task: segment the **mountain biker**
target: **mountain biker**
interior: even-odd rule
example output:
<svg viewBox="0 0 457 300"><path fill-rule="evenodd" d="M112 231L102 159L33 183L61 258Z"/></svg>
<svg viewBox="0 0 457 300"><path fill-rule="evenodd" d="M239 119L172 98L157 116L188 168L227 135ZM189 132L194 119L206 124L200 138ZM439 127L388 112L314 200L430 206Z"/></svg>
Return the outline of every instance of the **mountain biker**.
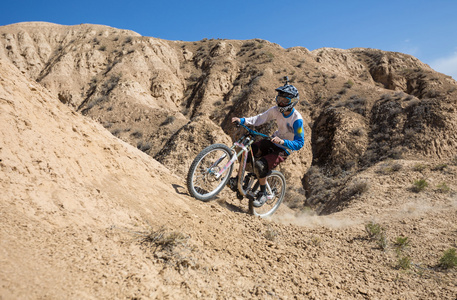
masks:
<svg viewBox="0 0 457 300"><path fill-rule="evenodd" d="M234 123L238 123L255 126L259 126L271 120L275 119L278 127L271 140L265 139L252 144L252 151L256 159L254 172L259 179L260 187L260 191L253 202L254 207L260 207L267 201L266 188L266 179L268 172L284 161L292 152L301 149L304 144L304 136L303 119L300 113L293 107L298 103L299 97L299 92L294 86L287 83L284 85L274 90L278 93L275 100L277 105L258 115L251 117L243 118L233 117L231 121Z"/></svg>

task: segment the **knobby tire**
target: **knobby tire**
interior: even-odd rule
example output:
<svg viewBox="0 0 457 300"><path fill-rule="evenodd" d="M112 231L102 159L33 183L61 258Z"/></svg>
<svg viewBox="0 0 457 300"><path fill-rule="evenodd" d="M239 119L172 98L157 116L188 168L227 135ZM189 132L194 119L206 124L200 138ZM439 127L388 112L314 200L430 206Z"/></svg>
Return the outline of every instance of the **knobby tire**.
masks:
<svg viewBox="0 0 457 300"><path fill-rule="evenodd" d="M274 197L268 200L265 204L260 207L254 207L253 203L253 199L249 199L249 213L253 215L262 217L262 218L270 216L278 209L284 198L286 190L286 180L284 175L280 172L276 170L272 170L270 175L267 176L267 181L270 187L274 192Z"/></svg>
<svg viewBox="0 0 457 300"><path fill-rule="evenodd" d="M216 197L218 193L222 190L227 183L233 170L233 165L232 163L219 179L215 178L214 174L224 167L230 160L233 154L231 149L227 146L223 144L213 144L201 151L196 157L192 163L187 176L187 187L190 195L202 201L208 201ZM213 164L225 154L225 158L216 165Z"/></svg>

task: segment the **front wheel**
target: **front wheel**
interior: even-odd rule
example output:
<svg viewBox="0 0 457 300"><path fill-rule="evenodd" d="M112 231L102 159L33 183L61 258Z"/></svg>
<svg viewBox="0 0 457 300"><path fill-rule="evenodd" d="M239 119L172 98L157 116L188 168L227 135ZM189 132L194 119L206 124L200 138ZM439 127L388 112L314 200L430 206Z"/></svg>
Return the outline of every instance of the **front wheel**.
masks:
<svg viewBox="0 0 457 300"><path fill-rule="evenodd" d="M223 189L231 175L234 164L230 164L225 172L218 179L216 174L229 163L232 157L232 150L227 146L223 144L213 144L201 151L196 157L192 163L187 176L187 187L190 194L197 199L204 201L208 201L212 199Z"/></svg>
<svg viewBox="0 0 457 300"><path fill-rule="evenodd" d="M286 181L284 176L280 171L273 170L270 175L267 176L267 202L260 207L254 207L253 202L254 198L249 200L249 212L254 215L262 217L266 217L270 216L278 209L284 198L286 190Z"/></svg>

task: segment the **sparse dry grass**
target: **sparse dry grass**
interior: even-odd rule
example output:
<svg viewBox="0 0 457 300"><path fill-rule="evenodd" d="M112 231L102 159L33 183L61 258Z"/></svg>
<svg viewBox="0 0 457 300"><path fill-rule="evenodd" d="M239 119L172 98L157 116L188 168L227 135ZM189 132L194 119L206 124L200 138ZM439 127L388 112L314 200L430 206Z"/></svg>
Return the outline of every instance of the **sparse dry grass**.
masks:
<svg viewBox="0 0 457 300"><path fill-rule="evenodd" d="M173 231L169 230L164 227L155 230L151 227L144 231L136 232L138 243L147 251L151 251L156 259L167 264L172 266L177 269L190 268L196 268L199 266L192 254L195 249L189 243L189 236L181 232Z"/></svg>
<svg viewBox="0 0 457 300"><path fill-rule="evenodd" d="M350 198L354 196L359 196L368 191L370 186L367 180L360 179L356 179L351 183L347 189L346 195L349 199Z"/></svg>
<svg viewBox="0 0 457 300"><path fill-rule="evenodd" d="M437 185L437 191L441 193L446 193L450 192L450 187L444 182L443 182Z"/></svg>
<svg viewBox="0 0 457 300"><path fill-rule="evenodd" d="M137 144L137 149L141 150L142 152L146 152L150 150L152 147L152 145L150 143L142 141L139 141Z"/></svg>
<svg viewBox="0 0 457 300"><path fill-rule="evenodd" d="M275 229L270 226L269 225L263 235L267 240L271 241L275 241L278 236L279 236L279 232Z"/></svg>
<svg viewBox="0 0 457 300"><path fill-rule="evenodd" d="M415 164L412 169L413 169L413 171L421 172L425 170L428 166L424 164L420 163L416 164Z"/></svg>
<svg viewBox="0 0 457 300"><path fill-rule="evenodd" d="M385 163L382 163L377 171L377 173L385 175L389 175L393 173L397 172L402 169L403 166L399 163L394 161L389 161Z"/></svg>

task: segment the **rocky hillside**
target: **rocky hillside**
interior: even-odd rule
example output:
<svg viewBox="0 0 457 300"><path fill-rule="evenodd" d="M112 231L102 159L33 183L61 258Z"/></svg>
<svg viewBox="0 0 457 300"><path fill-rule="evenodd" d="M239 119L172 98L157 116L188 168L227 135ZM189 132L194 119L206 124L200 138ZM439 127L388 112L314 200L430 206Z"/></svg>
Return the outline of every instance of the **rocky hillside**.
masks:
<svg viewBox="0 0 457 300"><path fill-rule="evenodd" d="M0 298L184 298L297 298L432 298L453 299L457 293L454 270L445 270L439 261L445 250L456 248L457 136L456 132L457 82L435 71L412 56L372 49L321 49L310 51L301 47L286 49L264 40L205 40L193 42L165 41L114 28L92 25L63 26L45 23L24 23L0 27L0 116L1 216L0 238L3 242ZM202 203L188 197L183 179L193 158L204 147L215 142L229 143L239 132L228 122L232 116L253 116L274 104L274 90L287 74L298 89L302 99L297 107L306 119L306 146L279 168L286 174L289 186L286 205L269 221L248 217L245 205L225 190L217 201ZM157 238L166 235L165 229L171 230L177 243L171 248L157 246ZM369 235L368 222L382 227L381 235ZM408 245L399 250L398 237L409 237ZM274 131L274 123L262 126L264 132Z"/></svg>
<svg viewBox="0 0 457 300"><path fill-rule="evenodd" d="M287 175L291 187L298 189L308 186L307 194L314 195L313 184L306 184L306 173L313 164L332 176L346 176L385 159L407 157L451 158L456 153L456 115L457 83L449 77L436 72L412 56L378 50L357 48L347 50L323 48L311 52L301 47L286 49L264 40L203 40L196 42L167 41L139 35L130 31L95 25L62 26L45 23L23 23L1 27L0 57L13 63L21 72L47 89L64 104L100 123L114 135L154 157L180 176L184 176L189 164L202 147L216 141L227 141L236 134L229 121L232 116L250 116L261 112L274 104L274 88L282 84L282 77L287 75L300 92L302 101L297 107L306 118L306 146L279 169ZM202 127L222 129L214 136L190 129ZM275 124L268 124L263 130L272 131Z"/></svg>

